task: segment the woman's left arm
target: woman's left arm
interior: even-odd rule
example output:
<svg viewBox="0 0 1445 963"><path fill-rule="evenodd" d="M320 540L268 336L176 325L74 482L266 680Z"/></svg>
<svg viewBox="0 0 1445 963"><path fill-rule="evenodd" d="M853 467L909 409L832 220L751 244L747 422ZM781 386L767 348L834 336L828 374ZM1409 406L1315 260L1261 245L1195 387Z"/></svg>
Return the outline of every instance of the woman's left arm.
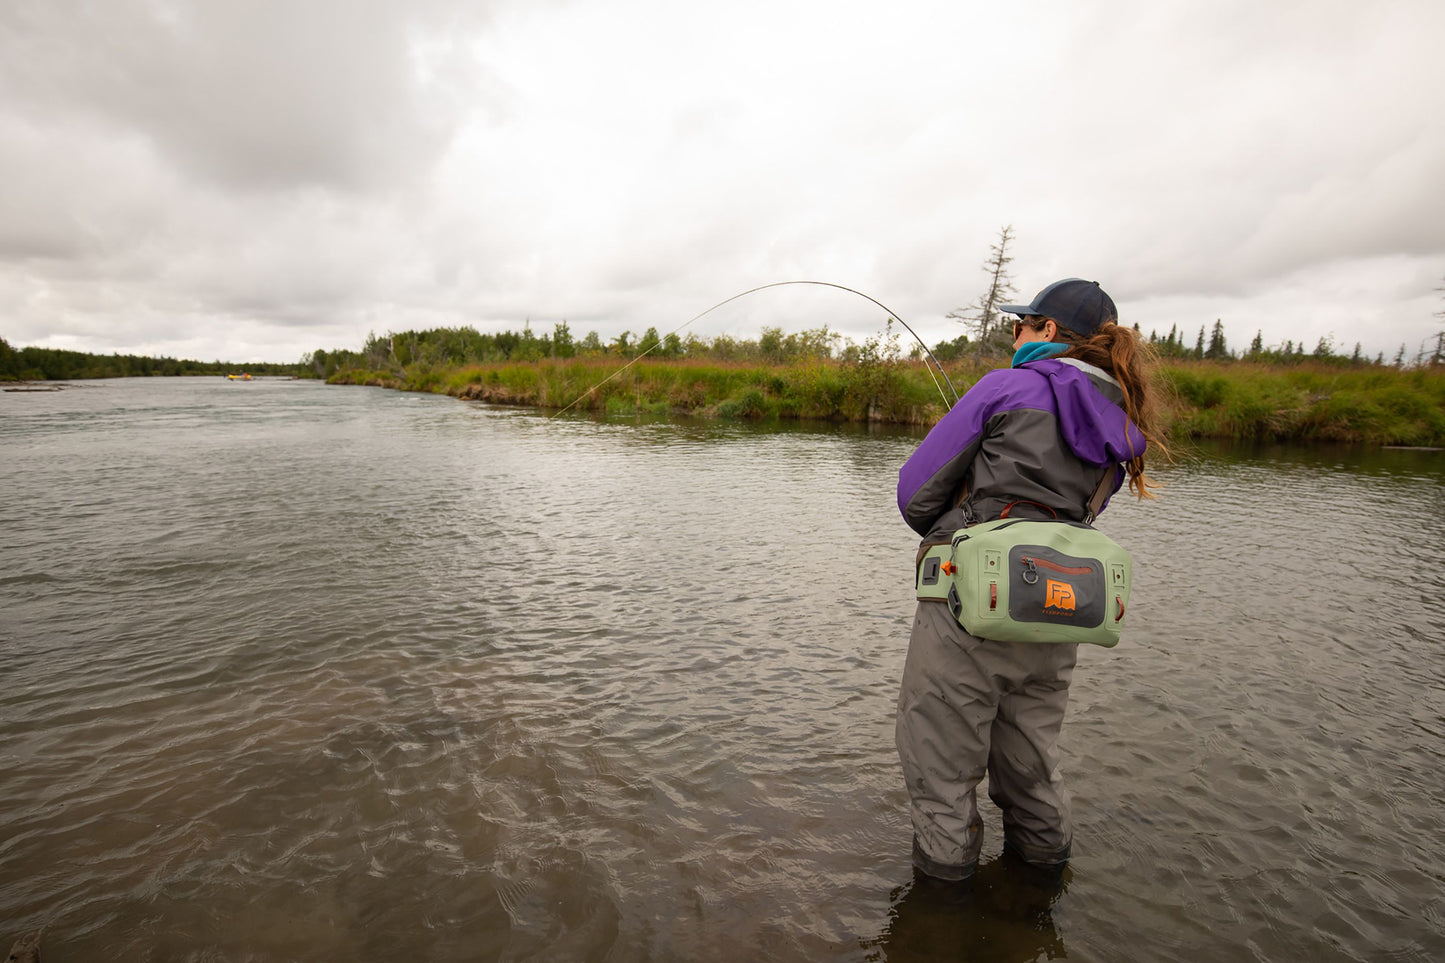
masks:
<svg viewBox="0 0 1445 963"><path fill-rule="evenodd" d="M983 440L987 423L1002 406L1004 382L1012 372L1009 368L989 373L979 380L932 429L919 447L900 469L897 496L898 507L904 519L915 532L926 535L940 515L953 506L952 501L962 485Z"/></svg>

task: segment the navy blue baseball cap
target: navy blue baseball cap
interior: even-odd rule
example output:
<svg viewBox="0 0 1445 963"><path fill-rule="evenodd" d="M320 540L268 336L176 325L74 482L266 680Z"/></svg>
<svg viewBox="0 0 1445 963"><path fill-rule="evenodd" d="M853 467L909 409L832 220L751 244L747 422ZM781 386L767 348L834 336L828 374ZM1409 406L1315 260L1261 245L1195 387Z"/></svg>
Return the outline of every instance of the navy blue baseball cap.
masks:
<svg viewBox="0 0 1445 963"><path fill-rule="evenodd" d="M1000 304L999 311L1022 316L1040 316L1052 319L1061 326L1084 335L1094 334L1104 323L1117 322L1118 316L1114 302L1097 282L1074 278L1058 280L1042 289L1029 305Z"/></svg>

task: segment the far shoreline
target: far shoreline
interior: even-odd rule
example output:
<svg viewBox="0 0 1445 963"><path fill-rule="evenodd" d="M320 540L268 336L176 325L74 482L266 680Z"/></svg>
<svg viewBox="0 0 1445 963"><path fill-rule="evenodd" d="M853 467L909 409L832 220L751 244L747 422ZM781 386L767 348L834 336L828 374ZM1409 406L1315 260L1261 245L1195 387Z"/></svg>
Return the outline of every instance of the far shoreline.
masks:
<svg viewBox="0 0 1445 963"><path fill-rule="evenodd" d="M360 385L447 395L462 399L559 411L576 410L612 416L669 415L693 418L762 421L801 420L931 427L947 410L935 374L920 362L898 361L866 365L820 360L780 365L679 360L644 361L627 367L612 357L461 365L415 365L392 370L344 369L327 378L327 384ZM1306 363L1290 365L1178 360L1161 363L1157 369L1171 439L1181 441L1211 439L1260 442L1335 443L1445 451L1445 366L1402 369L1372 365L1356 367ZM945 365L948 377L960 394L996 365L973 362Z"/></svg>

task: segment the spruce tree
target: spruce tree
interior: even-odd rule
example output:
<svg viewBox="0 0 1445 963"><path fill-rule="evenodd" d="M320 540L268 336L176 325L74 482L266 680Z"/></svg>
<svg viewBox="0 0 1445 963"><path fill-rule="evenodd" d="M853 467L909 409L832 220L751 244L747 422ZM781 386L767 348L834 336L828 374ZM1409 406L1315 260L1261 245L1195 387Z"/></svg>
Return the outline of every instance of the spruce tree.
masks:
<svg viewBox="0 0 1445 963"><path fill-rule="evenodd" d="M1216 360L1221 360L1229 356L1225 337L1222 326L1222 319L1217 319L1210 334L1208 347L1205 353L1205 357Z"/></svg>

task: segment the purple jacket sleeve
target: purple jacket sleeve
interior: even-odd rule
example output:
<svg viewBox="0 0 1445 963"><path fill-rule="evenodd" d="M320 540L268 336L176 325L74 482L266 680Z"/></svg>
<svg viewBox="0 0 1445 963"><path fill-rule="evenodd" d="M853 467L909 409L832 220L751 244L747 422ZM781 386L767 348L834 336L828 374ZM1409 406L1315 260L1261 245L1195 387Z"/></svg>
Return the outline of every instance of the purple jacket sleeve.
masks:
<svg viewBox="0 0 1445 963"><path fill-rule="evenodd" d="M900 469L897 496L898 507L904 519L915 532L925 536L938 517L952 506L951 501L961 486L981 444L987 423L1006 401L1005 381L1020 372L1016 369L1002 369L988 373L975 384L933 428L919 447Z"/></svg>

